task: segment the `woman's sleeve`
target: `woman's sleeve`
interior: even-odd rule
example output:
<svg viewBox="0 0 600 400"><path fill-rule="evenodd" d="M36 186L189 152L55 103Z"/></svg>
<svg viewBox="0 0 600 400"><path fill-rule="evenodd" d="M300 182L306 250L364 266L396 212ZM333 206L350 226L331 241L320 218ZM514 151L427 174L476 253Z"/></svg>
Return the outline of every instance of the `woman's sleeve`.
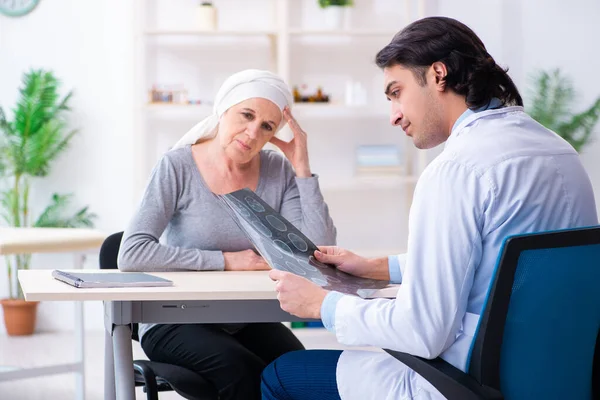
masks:
<svg viewBox="0 0 600 400"><path fill-rule="evenodd" d="M176 247L159 243L159 239L178 208L178 199L182 192L182 181L169 157L165 155L154 168L148 185L136 213L124 233L118 257L118 265L120 270L127 271L170 271L193 270L224 270L224 265L223 253L219 251L204 251L199 249Z"/></svg>
<svg viewBox="0 0 600 400"><path fill-rule="evenodd" d="M287 164L286 173L287 183L282 202L280 213L317 245L336 245L336 240L337 232L332 219L330 216L328 207L325 202L319 186L318 176L314 175L308 178L300 178L296 177L291 165Z"/></svg>

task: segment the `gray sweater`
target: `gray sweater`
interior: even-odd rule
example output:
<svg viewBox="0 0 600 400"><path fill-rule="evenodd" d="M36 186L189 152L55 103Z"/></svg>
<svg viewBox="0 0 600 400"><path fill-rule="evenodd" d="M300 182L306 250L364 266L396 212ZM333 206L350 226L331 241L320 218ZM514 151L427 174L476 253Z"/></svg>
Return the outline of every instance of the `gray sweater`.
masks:
<svg viewBox="0 0 600 400"><path fill-rule="evenodd" d="M213 196L203 179L192 156L191 146L187 146L166 153L154 168L140 205L124 234L118 258L119 269L123 271L204 271L224 269L223 252L234 252L254 248L250 242L221 205ZM317 245L333 245L336 241L336 230L320 190L317 177L297 178L289 161L279 152L264 150L259 153L261 158L259 182L255 193L297 227ZM140 339L153 325L141 324L139 330Z"/></svg>

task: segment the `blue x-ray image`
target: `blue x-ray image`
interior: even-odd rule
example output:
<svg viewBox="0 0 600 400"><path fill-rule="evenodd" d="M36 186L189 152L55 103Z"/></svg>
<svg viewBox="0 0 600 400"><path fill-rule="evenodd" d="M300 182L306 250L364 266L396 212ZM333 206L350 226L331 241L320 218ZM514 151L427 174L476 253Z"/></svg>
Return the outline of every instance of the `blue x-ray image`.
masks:
<svg viewBox="0 0 600 400"><path fill-rule="evenodd" d="M378 290L387 286L390 282L356 277L343 272L331 265L321 263L313 257L318 247L298 229L272 208L250 189L242 189L228 194L216 196L224 205L233 219L247 236L258 252L272 268L290 272L310 280L328 290L333 290L366 298Z"/></svg>

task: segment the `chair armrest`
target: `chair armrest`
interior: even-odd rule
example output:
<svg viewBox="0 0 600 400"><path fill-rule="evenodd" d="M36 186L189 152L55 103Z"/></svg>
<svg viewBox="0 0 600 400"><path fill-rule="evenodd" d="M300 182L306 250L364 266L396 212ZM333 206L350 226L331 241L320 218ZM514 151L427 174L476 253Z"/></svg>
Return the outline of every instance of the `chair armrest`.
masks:
<svg viewBox="0 0 600 400"><path fill-rule="evenodd" d="M386 349L383 350L419 374L435 387L442 395L450 400L456 399L467 400L503 400L503 396L498 390L481 385L472 377L440 358L429 360L403 353Z"/></svg>
<svg viewBox="0 0 600 400"><path fill-rule="evenodd" d="M156 377L154 370L150 367L150 362L143 360L135 360L133 364L134 370L138 372L142 377L144 381L144 385L146 388L146 393L154 400L158 400L158 389Z"/></svg>

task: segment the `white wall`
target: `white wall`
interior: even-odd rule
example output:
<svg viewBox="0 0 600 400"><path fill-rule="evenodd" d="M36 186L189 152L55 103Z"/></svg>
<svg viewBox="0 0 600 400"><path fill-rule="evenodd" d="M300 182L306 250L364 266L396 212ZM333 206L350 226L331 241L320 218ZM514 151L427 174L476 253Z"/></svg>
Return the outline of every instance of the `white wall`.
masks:
<svg viewBox="0 0 600 400"><path fill-rule="evenodd" d="M133 188L135 171L132 155L137 144L133 143L134 115L134 74L133 1L112 0L94 1L68 0L43 0L29 16L13 19L0 16L0 103L6 110L15 102L22 72L32 67L52 68L63 81L65 89L74 88L72 125L82 130L72 147L55 165L50 177L36 184L34 209L40 209L51 192L76 192L76 206L87 204L98 214L97 228L109 232L121 230L133 211L138 195ZM490 53L502 64L510 67L510 73L525 95L526 75L536 68L560 67L572 76L581 96L578 106L588 105L600 92L595 74L600 58L594 38L600 37L600 25L596 24L600 11L600 3L593 0L572 0L568 2L555 0L491 0L484 2L473 0L431 0L427 8L435 14L455 17L470 25L485 42ZM69 304L43 303L39 315L38 330L59 329L58 316L72 322ZM600 203L600 140L585 151L582 157L592 179ZM69 256L54 255L35 257L36 268L52 268L67 267L71 261ZM103 327L99 303L87 304L86 325L90 330ZM367 220L356 224L340 221L347 241L361 233L350 229L367 225ZM245 21L242 13L231 13L240 20L224 19L231 26ZM403 2L394 0L375 0L380 7ZM0 273L0 297L6 293L4 274ZM319 122L306 122L307 132L318 128ZM227 2L217 2L221 13L227 15ZM90 257L86 267L95 268L98 257ZM305 46L299 46L297 52L311 51ZM384 121L370 129L383 129ZM377 79L378 71L373 68L373 80ZM360 5L371 0L356 0ZM369 26L366 21L358 20L359 24ZM369 130L363 123L360 129ZM180 127L172 135L177 137Z"/></svg>
<svg viewBox="0 0 600 400"><path fill-rule="evenodd" d="M131 156L134 145L131 141L133 125L132 113L133 47L132 23L133 15L132 2L115 0L93 1L63 0L42 1L31 14L22 18L8 18L0 15L0 103L7 112L14 105L22 73L29 68L49 68L64 82L64 90L75 89L72 101L71 125L80 129L80 133L74 140L70 149L56 162L49 177L35 184L33 210L39 212L46 204L51 192L67 193L76 192L74 207L87 204L98 215L97 228L110 232L121 228L132 212L134 197L132 190L133 168ZM42 330L58 328L60 317L72 322L71 306L66 303L41 303L38 328ZM71 264L70 255L35 256L33 261L36 268L68 268ZM86 316L89 326L102 327L102 319L98 313L88 312ZM5 273L0 273L0 297L6 294ZM86 267L97 267L97 257L91 256ZM88 304L88 308L99 309L100 304Z"/></svg>
<svg viewBox="0 0 600 400"><path fill-rule="evenodd" d="M490 0L485 2L473 0L438 0L438 15L444 15L456 18L469 25L483 40L490 53L501 65L509 67L509 73L517 85L527 105L527 97L531 74L538 69L550 69L559 68L571 77L579 96L573 106L574 111L582 111L600 96L600 82L596 79L600 57L597 40L600 35L600 26L597 21L600 14L600 2L593 0L574 0L570 1L554 0ZM595 127L594 142L582 150L582 159L594 187L597 209L600 208L600 124Z"/></svg>
<svg viewBox="0 0 600 400"><path fill-rule="evenodd" d="M597 40L600 36L600 25L598 21L600 14L600 2L595 0L578 0L568 1L548 0L536 2L529 1L523 2L523 32L526 38L523 44L523 71L528 72L540 68L554 68L559 67L572 78L579 97L574 106L574 110L581 111L590 106L600 95L600 82L597 77L600 58L599 46ZM595 127L594 142L582 151L583 162L591 178L596 197L597 209L600 209L600 124ZM543 8L543 14L539 11Z"/></svg>

